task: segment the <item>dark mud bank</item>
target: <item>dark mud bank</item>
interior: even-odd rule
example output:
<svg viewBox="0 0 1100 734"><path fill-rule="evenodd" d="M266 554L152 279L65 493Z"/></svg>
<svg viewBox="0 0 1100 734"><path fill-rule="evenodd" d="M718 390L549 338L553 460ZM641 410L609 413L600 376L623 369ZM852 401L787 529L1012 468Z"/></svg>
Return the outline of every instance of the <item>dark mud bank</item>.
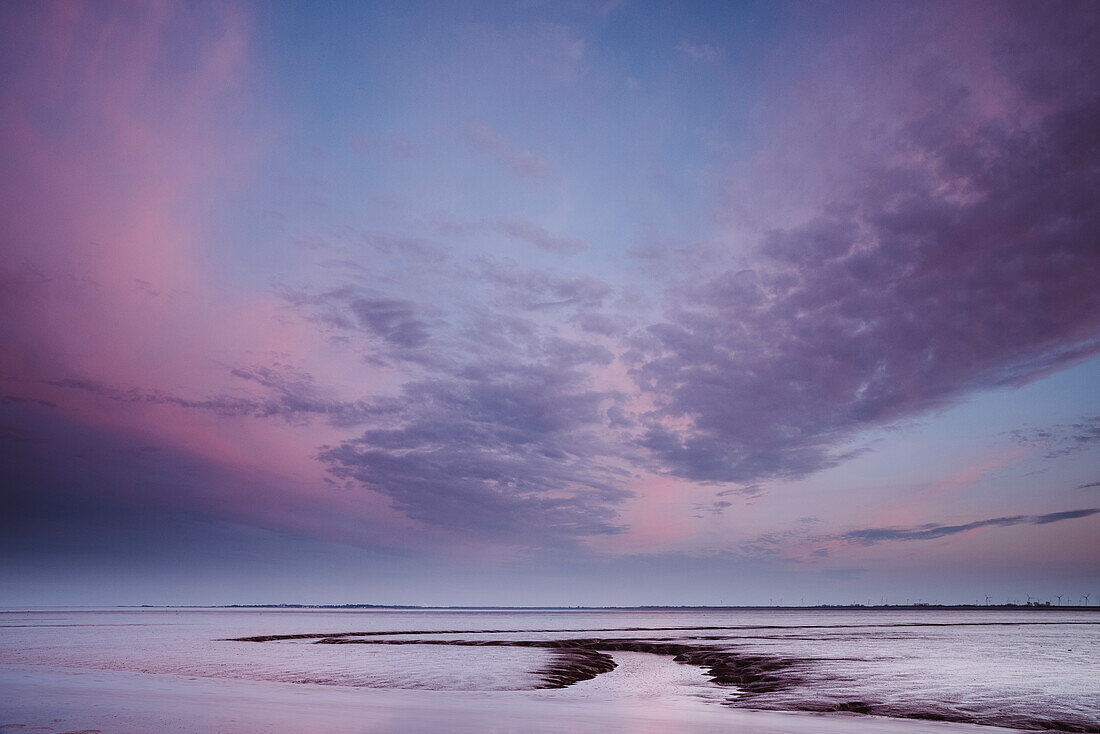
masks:
<svg viewBox="0 0 1100 734"><path fill-rule="evenodd" d="M539 672L543 679L543 688L561 688L613 670L616 666L609 653L618 651L639 652L668 656L676 662L706 668L713 683L735 687L743 694L769 693L795 685L798 681L791 670L799 661L780 658L741 654L708 646L624 638L584 638L545 640L498 640L382 639L378 633L369 636L356 633L323 635L310 634L261 636L237 638L233 641L261 642L314 639L316 644L415 645L522 647L549 649L557 653L551 666Z"/></svg>
<svg viewBox="0 0 1100 734"><path fill-rule="evenodd" d="M314 644L337 645L430 645L484 647L526 647L552 650L554 655L549 665L536 672L542 679L539 689L564 688L615 669L614 652L641 652L669 657L675 662L704 668L713 683L731 687L736 694L725 702L731 706L776 710L794 710L823 713L855 713L876 716L1002 726L1023 730L1100 733L1095 722L1036 717L981 716L949 706L923 709L919 704L910 707L872 701L816 701L790 695L774 698L765 694L786 692L803 682L798 671L813 661L803 659L747 654L714 645L617 637L594 637L551 639L439 639L420 635L455 634L496 634L542 632L538 630L426 630L422 631L364 632L251 636L232 639L239 642L308 641ZM629 631L643 631L647 628L636 628Z"/></svg>

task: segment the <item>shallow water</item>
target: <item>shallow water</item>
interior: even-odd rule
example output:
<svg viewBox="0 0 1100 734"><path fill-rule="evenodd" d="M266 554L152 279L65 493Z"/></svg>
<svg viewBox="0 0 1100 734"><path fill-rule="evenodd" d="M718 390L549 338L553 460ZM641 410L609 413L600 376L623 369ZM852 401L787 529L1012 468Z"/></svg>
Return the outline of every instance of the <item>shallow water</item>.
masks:
<svg viewBox="0 0 1100 734"><path fill-rule="evenodd" d="M204 729L294 731L430 731L445 721L447 730L506 731L573 729L609 730L756 731L961 731L966 724L917 721L911 717L1039 730L1100 731L1100 613L1075 610L293 610L112 609L0 611L0 725L47 726L40 731L196 731ZM572 653L612 660L607 672L576 672ZM197 696L204 702L202 713L186 703ZM291 709L263 724L289 700ZM789 711L858 712L794 715ZM553 670L573 670L561 681Z"/></svg>

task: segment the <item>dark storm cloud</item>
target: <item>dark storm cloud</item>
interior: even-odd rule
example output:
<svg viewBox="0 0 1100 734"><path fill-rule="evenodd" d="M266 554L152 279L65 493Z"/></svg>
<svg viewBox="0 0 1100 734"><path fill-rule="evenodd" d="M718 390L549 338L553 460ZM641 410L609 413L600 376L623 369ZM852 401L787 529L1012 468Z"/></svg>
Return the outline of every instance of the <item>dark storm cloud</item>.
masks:
<svg viewBox="0 0 1100 734"><path fill-rule="evenodd" d="M0 431L19 439L0 441L0 498L6 510L0 514L0 534L5 535L18 531L18 526L34 517L57 515L72 519L78 524L83 514L103 512L96 507L105 502L169 505L192 488L204 486L211 477L210 468L183 454L154 446L141 436L119 436L91 428L71 418L67 412L30 403L0 403Z"/></svg>
<svg viewBox="0 0 1100 734"><path fill-rule="evenodd" d="M315 503L315 496L293 504L281 477L238 471L188 451L163 446L153 435L105 431L72 417L68 412L28 402L0 402L0 549L3 601L13 603L20 589L37 586L62 599L90 592L103 594L104 603L121 603L116 595L133 593L130 585L138 578L163 579L171 601L194 603L194 586L180 585L180 573L205 580L227 564L246 564L253 573L301 558L306 565L316 562L318 547L310 540L319 522L344 531L339 541L361 548L379 548L377 528L362 518L342 521L335 512ZM232 584L213 589L213 602L234 601L244 577L236 577ZM153 603L140 592L129 603Z"/></svg>
<svg viewBox="0 0 1100 734"><path fill-rule="evenodd" d="M634 345L646 358L634 369L638 382L659 404L641 441L665 471L694 480L749 482L770 477L799 477L831 466L844 458L837 450L858 431L949 404L971 391L1021 383L1098 352L1100 340L1100 99L1094 92L1100 82L1094 47L1096 12L1063 18L1030 18L1026 43L1002 46L998 60L1024 100L1003 118L975 119L962 111L977 89L958 82L928 91L929 112L908 121L890 147L905 161L867 171L852 201L837 203L803 226L772 231L764 240L754 268L701 269L691 283L672 292L668 318L635 337ZM1021 129L1008 120L1026 107L1038 120ZM1089 423L1066 450L1093 441L1096 427Z"/></svg>
<svg viewBox="0 0 1100 734"><path fill-rule="evenodd" d="M995 518L958 525L927 524L911 528L876 528L855 530L836 536L835 539L867 545L890 541L926 540L944 537L986 527L1004 527L1025 524L1040 525L1087 517L1100 513L1100 507L1032 516L1016 516Z"/></svg>

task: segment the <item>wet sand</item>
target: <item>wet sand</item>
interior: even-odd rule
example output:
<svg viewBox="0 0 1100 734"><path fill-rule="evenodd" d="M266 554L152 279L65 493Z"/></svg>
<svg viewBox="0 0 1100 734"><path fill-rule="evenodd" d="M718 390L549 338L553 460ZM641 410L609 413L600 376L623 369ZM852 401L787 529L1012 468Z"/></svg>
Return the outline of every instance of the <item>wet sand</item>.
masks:
<svg viewBox="0 0 1100 734"><path fill-rule="evenodd" d="M993 734L1012 730L964 724L897 720L851 714L804 714L730 709L708 703L706 677L699 673L696 695L668 695L661 692L684 687L668 685L670 675L680 684L691 669L647 653L615 653L615 670L561 690L465 693L461 692L339 688L334 686L193 678L111 671L48 671L29 666L0 667L0 732L100 732L104 734L179 734L195 732L297 734L393 734L567 732L582 734L929 734Z"/></svg>
<svg viewBox="0 0 1100 734"><path fill-rule="evenodd" d="M871 614L856 612L703 610L661 612L442 610L346 612L313 611L131 610L0 611L0 732L276 732L601 732L762 732L766 734L920 734L1032 730L1098 731L1094 697L1098 623L1067 611L1043 620L1001 612Z"/></svg>
<svg viewBox="0 0 1100 734"><path fill-rule="evenodd" d="M635 637L597 637L542 639L440 639L439 635L494 635L539 632L559 632L563 630L485 630L414 631L384 631L250 636L225 640L229 642L271 643L290 642L329 645L395 645L485 647L527 647L551 650L554 654L549 665L538 673L544 682L538 688L564 688L610 673L618 666L613 653L639 653L661 657L673 663L694 666L704 672L707 679L726 693L715 700L728 706L771 709L768 703L754 704L755 696L795 688L801 682L796 670L805 661L777 656L753 655L700 643L707 639L725 640L721 635L694 637L701 642L692 644ZM822 704L807 702L788 702L784 710L833 714L850 713L904 719L990 725L1004 722L983 720L979 717L953 715L944 711L885 704L855 699ZM1063 721L1047 718L1014 723L1029 731L1098 732L1100 728L1076 721ZM638 628L585 629L589 632L637 632L666 633L678 628Z"/></svg>

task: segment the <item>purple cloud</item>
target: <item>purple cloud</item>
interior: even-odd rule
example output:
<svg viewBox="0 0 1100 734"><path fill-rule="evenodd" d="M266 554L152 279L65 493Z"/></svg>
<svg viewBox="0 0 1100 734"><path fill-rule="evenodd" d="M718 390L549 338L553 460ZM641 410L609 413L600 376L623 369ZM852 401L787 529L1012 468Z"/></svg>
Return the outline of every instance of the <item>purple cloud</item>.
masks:
<svg viewBox="0 0 1100 734"><path fill-rule="evenodd" d="M619 532L622 528L615 520L614 506L629 495L622 487L624 473L616 467L598 430L605 419L599 408L610 396L585 387L585 374L577 368L585 357L569 358L569 351L550 345L540 360L517 363L497 353L494 358L458 366L452 372L405 385L401 411L389 427L373 428L320 454L335 476L356 480L392 498L397 508L421 522L524 546L559 545L581 536Z"/></svg>
<svg viewBox="0 0 1100 734"><path fill-rule="evenodd" d="M350 308L362 325L378 336L395 345L409 349L420 347L428 340L427 324L418 317L418 310L415 304L409 301L394 299L370 299L360 298L351 302Z"/></svg>
<svg viewBox="0 0 1100 734"><path fill-rule="evenodd" d="M988 527L1005 527L1023 524L1041 525L1093 516L1100 513L1100 508L1089 508L1078 510L1051 513L1035 516L1017 516L993 518L959 525L928 524L909 528L874 528L855 530L836 536L838 540L858 543L864 545L871 545L882 542L895 541L929 540L966 532L971 530Z"/></svg>
<svg viewBox="0 0 1100 734"><path fill-rule="evenodd" d="M289 379L268 367L258 367L250 369L234 368L229 372L234 376L252 382L266 388L269 395L265 397L246 397L226 395L197 398L184 397L157 390L144 390L137 388L120 388L85 379L69 378L47 381L49 385L78 391L118 403L161 405L193 410L206 411L228 417L276 418L293 423L301 423L320 418L337 427L357 426L393 413L398 409L392 400L376 398L371 400L341 401L326 395L312 384L312 378L307 375ZM50 403L43 401L27 401L51 407Z"/></svg>
<svg viewBox="0 0 1100 734"><path fill-rule="evenodd" d="M975 391L1027 381L1100 351L1100 114L1093 11L1010 5L973 48L930 47L910 28L894 28L904 54L862 25L850 30L884 65L857 53L849 89L830 76L848 54L825 50L820 67L797 54L770 69L761 89L800 98L789 82L806 66L809 80L838 93L835 105L797 102L764 121L738 118L747 157L769 157L753 136L770 127L796 164L797 182L769 172L751 182L793 199L789 206L765 207L735 238L755 250L724 250L726 212L705 211L738 145L697 145L730 118L700 85L744 72L741 59L708 44L665 49L712 65L687 87L613 52L610 36L545 24L456 29L485 43L452 43L454 66L392 64L396 83L303 117L302 125L347 113L255 156L265 160L250 173L231 154L284 134L235 126L266 118L267 89L248 110L234 107L245 45L231 23L205 64L183 63L171 78L161 76L163 48L200 48L174 35L192 24L160 22L133 48L125 23L99 38L94 21L112 13L72 14L53 46L29 36L12 67L33 71L5 101L6 147L16 175L4 213L14 251L0 275L7 352L0 360L6 408L56 405L108 433L158 434L161 441L240 468L223 486L296 448L301 459L280 469L313 485L287 500L288 516L317 501L320 534L365 498L427 526L517 546L565 547L585 537L618 533L630 521L664 527L668 510L717 515L763 491L771 479L809 475L857 455L849 445L860 432L951 404ZM346 133L337 153L324 147L333 130L358 130L382 108L406 130L438 130L449 101L459 119L493 118L508 134L481 123L459 132L477 162L441 160L403 135L359 141L390 154L346 161ZM940 537L973 527L1057 521L1054 515L1002 517L966 525L852 531L851 542ZM580 252L589 243L607 248L582 261L591 272L536 268L488 255L503 243L524 254ZM297 184L247 185L281 169L331 179L329 209L300 205ZM1096 444L1095 424L1066 425L1050 450L1052 457ZM548 178L551 164L513 136L524 129L554 153L554 184L516 193L516 178ZM700 490L647 472L727 485L695 504L669 495ZM455 207L473 224L437 226L439 207ZM375 492L325 494L321 476ZM520 215L549 210L571 218L547 227ZM826 159L856 152L835 178ZM930 8L912 14L946 24L950 13ZM613 93L636 74L645 82L627 96ZM486 164L505 172L471 186ZM238 507L256 506L261 487L246 492ZM240 195L218 189L239 174ZM110 68L87 63L109 49ZM295 286L256 286L301 277ZM572 105L559 126L556 105Z"/></svg>
<svg viewBox="0 0 1100 734"><path fill-rule="evenodd" d="M434 307L353 287L336 288L317 294L288 287L283 298L307 315L335 312L339 319L325 322L354 343L368 345L374 358L385 364L402 364L407 370L399 395L370 405L376 410L365 431L319 450L319 458L336 479L359 484L391 499L396 510L430 527L519 547L565 547L586 536L621 532L615 509L631 494L623 487L630 474L616 444L604 433L621 394L593 386L590 370L608 365L615 357L605 345L561 335L554 318L562 313L580 315L599 307L612 291L608 285L588 276L569 276L483 259L474 273L455 270L454 278L474 278L488 296L485 302L447 307L448 319L435 322L422 316ZM265 377L250 370L248 376L256 381Z"/></svg>
<svg viewBox="0 0 1100 734"><path fill-rule="evenodd" d="M640 442L654 454L661 469L694 480L741 482L807 475L845 459L837 449L862 430L945 406L976 390L1020 384L1100 351L1100 164L1100 105L1094 91L1100 79L1092 48L1083 42L1046 45L1060 36L1050 28L1076 22L1069 14L1040 23L1022 46L1003 46L998 59L1021 102L1010 114L980 116L960 109L982 91L954 80L949 88L925 92L943 105L905 121L888 149L906 153L866 170L851 199L835 201L807 224L771 230L763 239L754 267L691 271L693 279L671 291L667 319L634 336L634 346L643 356L633 371L639 385L658 405ZM1070 84L1055 84L1069 68L1075 72ZM1029 123L1014 121L1026 108Z"/></svg>
<svg viewBox="0 0 1100 734"><path fill-rule="evenodd" d="M1080 452L1100 443L1100 416L1095 416L1070 424L1059 424L1046 429L1017 429L1010 433L1021 445L1043 446L1046 450L1045 458L1056 458Z"/></svg>
<svg viewBox="0 0 1100 734"><path fill-rule="evenodd" d="M497 289L501 305L530 311L558 307L568 307L583 309L587 312L600 306L612 293L612 288L608 283L587 275L564 275L543 270L523 268L513 262L482 259L479 263L483 279Z"/></svg>

